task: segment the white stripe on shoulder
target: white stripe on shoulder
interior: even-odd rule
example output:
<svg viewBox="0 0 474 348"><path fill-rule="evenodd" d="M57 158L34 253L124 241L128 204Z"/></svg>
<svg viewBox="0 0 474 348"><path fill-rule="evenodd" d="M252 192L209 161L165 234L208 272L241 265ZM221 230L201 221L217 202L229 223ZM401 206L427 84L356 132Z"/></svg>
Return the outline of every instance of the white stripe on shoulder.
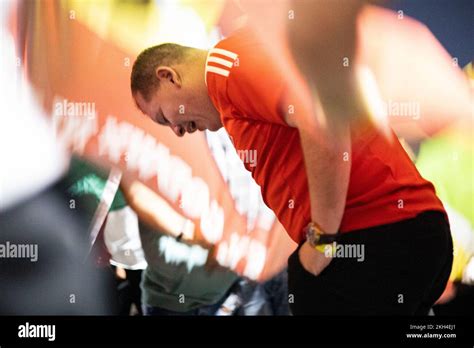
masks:
<svg viewBox="0 0 474 348"><path fill-rule="evenodd" d="M204 77L205 84L207 87L207 63L211 53L211 50L209 50L206 58L205 68Z"/></svg>
<svg viewBox="0 0 474 348"><path fill-rule="evenodd" d="M227 77L229 76L230 71L228 70L213 66L207 66L206 69L206 74L207 72L212 73L214 73Z"/></svg>
<svg viewBox="0 0 474 348"><path fill-rule="evenodd" d="M210 54L214 53L222 55L230 58L234 60L239 56L235 53L224 49L218 48L213 48L210 50Z"/></svg>
<svg viewBox="0 0 474 348"><path fill-rule="evenodd" d="M207 59L208 64L210 62L216 63L220 65L222 65L226 67L231 68L233 64L233 62L217 57L211 56Z"/></svg>

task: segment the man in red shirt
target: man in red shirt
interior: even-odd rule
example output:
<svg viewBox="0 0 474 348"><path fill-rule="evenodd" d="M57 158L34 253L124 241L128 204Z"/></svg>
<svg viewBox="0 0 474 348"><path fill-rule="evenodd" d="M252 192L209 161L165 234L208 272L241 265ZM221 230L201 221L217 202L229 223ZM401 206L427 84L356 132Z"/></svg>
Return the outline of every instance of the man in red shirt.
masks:
<svg viewBox="0 0 474 348"><path fill-rule="evenodd" d="M337 134L346 134L334 149L323 149L325 142L317 138L317 131L308 131L312 125L300 115L308 111L305 100L293 90L289 80L249 29L244 29L225 39L208 51L168 44L151 47L141 53L134 64L131 77L132 94L139 109L157 123L168 126L179 136L199 130L217 130L224 125L239 152L256 151L257 161L243 163L261 187L264 201L275 213L293 240L301 245L289 259L289 300L293 314L425 314L443 291L451 269L452 249L449 227L442 204L436 196L433 185L421 177L393 133L386 137L368 121L351 122ZM318 187L319 196L312 190L324 177L325 183L332 179L345 196L344 200L327 200L318 204L318 213L314 213L314 196L324 197L325 187ZM327 172L312 172L315 156L321 149L331 155L325 157Z"/></svg>

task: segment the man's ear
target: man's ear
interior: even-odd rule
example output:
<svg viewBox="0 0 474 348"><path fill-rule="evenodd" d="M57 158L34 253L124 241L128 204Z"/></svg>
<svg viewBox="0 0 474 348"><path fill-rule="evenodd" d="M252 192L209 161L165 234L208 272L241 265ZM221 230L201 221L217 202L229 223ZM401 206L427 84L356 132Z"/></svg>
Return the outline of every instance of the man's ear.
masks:
<svg viewBox="0 0 474 348"><path fill-rule="evenodd" d="M176 71L173 69L169 67L165 66L161 66L157 67L155 72L156 76L160 82L167 80L168 81L174 84L178 87L181 87L181 83L180 78Z"/></svg>

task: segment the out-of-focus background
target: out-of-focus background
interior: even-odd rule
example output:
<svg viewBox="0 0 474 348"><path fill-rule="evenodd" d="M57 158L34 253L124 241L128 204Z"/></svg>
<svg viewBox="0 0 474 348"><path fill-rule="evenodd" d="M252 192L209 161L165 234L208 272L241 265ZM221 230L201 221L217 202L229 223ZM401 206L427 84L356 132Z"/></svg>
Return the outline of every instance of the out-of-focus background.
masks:
<svg viewBox="0 0 474 348"><path fill-rule="evenodd" d="M179 139L168 129L155 124L140 113L130 94L130 74L135 57L146 47L167 42L208 49L244 23L245 13L237 0L85 0L29 1L1 1L0 120L1 181L0 186L0 242L3 248L0 270L0 314L142 314L142 303L171 312L224 314L240 312L244 314L288 314L285 272L287 258L296 246L263 202L257 185L243 167L224 130L215 133L199 132ZM465 310L465 305L448 304L457 295L472 298L474 271L473 142L456 128L448 126L423 142L406 142L422 175L433 182L441 199L449 211L455 246L455 262L444 305L438 312L456 313ZM460 68L474 79L471 61L474 50L472 18L474 6L470 0L395 1L382 3L402 16L411 16L426 24ZM215 245L211 250L178 242L163 231L150 231L130 207L118 184L124 174L143 183L181 215L204 226L205 237ZM29 260L20 260L13 256L12 245L31 245ZM37 261L33 261L34 244L37 248ZM179 299L184 293L185 305Z"/></svg>

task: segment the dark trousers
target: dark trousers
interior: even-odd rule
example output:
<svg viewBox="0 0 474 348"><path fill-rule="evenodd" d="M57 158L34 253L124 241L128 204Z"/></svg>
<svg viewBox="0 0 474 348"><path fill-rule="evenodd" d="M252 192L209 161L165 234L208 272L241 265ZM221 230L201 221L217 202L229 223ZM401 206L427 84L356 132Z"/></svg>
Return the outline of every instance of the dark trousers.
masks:
<svg viewBox="0 0 474 348"><path fill-rule="evenodd" d="M203 306L199 308L183 312L174 311L163 308L144 305L142 306L144 315L149 316L214 316L221 306L223 301L219 301L221 302L211 305Z"/></svg>
<svg viewBox="0 0 474 348"><path fill-rule="evenodd" d="M364 246L363 260L351 257L335 257L328 266L316 277L303 268L298 256L299 247L289 258L288 277L290 309L294 315L388 315L392 314L405 315L426 315L443 291L449 278L453 259L453 248L449 226L443 214L432 211L420 214L415 218L399 222L351 232L342 235L338 243L342 246Z"/></svg>
<svg viewBox="0 0 474 348"><path fill-rule="evenodd" d="M119 315L124 316L129 316L130 314L132 304L134 304L137 310L137 315L143 315L142 309L141 298L141 292L140 285L142 274L142 270L133 270L125 269L126 279L119 279L116 277L117 288L119 303ZM112 269L116 272L116 267L112 265Z"/></svg>
<svg viewBox="0 0 474 348"><path fill-rule="evenodd" d="M150 306L145 304L142 304L143 315L148 316L215 316L226 300L232 293L236 293L239 287L239 281L237 280L228 290L224 295L217 303L208 305L204 305L198 308L183 312L174 311L159 307Z"/></svg>
<svg viewBox="0 0 474 348"><path fill-rule="evenodd" d="M435 315L447 315L458 316L462 315L467 316L473 316L474 306L474 285L466 284L459 282L454 282L453 286L454 286L456 290L456 294L454 298L447 303L435 305L433 308Z"/></svg>

